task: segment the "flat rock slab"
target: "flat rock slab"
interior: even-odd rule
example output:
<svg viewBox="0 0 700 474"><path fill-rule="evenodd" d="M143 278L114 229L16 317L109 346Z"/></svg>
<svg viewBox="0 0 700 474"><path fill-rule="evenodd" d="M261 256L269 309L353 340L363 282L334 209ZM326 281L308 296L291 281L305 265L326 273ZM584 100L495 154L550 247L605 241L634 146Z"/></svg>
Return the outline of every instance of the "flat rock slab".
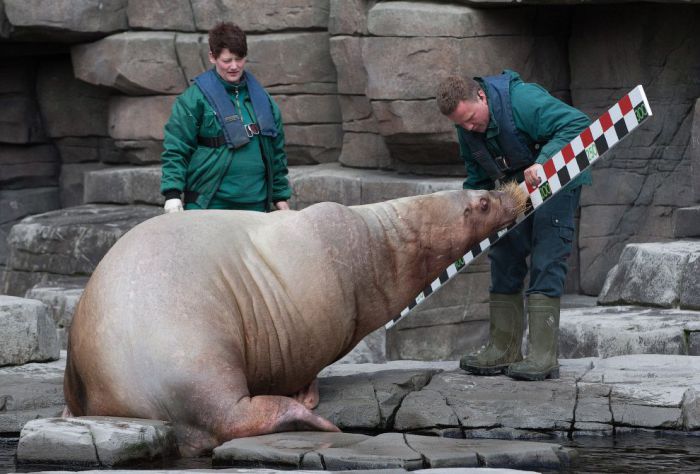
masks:
<svg viewBox="0 0 700 474"><path fill-rule="evenodd" d="M518 473L523 474L535 474L535 471L527 471L508 469L484 468L437 468L435 469L422 469L411 471L400 469L363 470L324 471L339 474L376 474L380 472L383 474L399 474L409 472L416 474L514 474ZM148 474L193 474L204 473L208 474L225 473L252 474L289 474L290 470L283 470L260 468L230 468L226 469L198 469L176 470L147 470ZM144 470L126 470L112 469L109 474L143 474ZM73 474L75 471L42 471L37 474ZM318 470L295 470L294 474L318 474ZM91 470L83 470L81 474L103 474L105 471Z"/></svg>
<svg viewBox="0 0 700 474"><path fill-rule="evenodd" d="M638 354L700 355L700 346L692 342L700 335L700 311L633 306L590 306L588 307L562 308L560 325L559 354L561 358L599 357L606 358L625 355Z"/></svg>
<svg viewBox="0 0 700 474"><path fill-rule="evenodd" d="M164 421L107 417L80 417L76 418L53 418L33 420L27 423L21 431L17 452L17 464L40 463L108 467L160 458L176 456L178 451L174 432L169 424Z"/></svg>
<svg viewBox="0 0 700 474"><path fill-rule="evenodd" d="M19 366L0 367L0 435L16 435L28 421L36 418L59 417L65 404L63 392L63 377L66 361L66 351L61 351L61 357L58 361L47 363L31 363Z"/></svg>
<svg viewBox="0 0 700 474"><path fill-rule="evenodd" d="M514 441L452 439L396 433L387 433L372 437L354 434L338 433L298 432L275 434L229 441L214 450L213 463L219 466L236 466L253 465L263 467L275 467L337 470L376 469L396 469L413 471L423 468L491 467L507 467L545 469L558 469L570 464L573 450L549 443Z"/></svg>
<svg viewBox="0 0 700 474"><path fill-rule="evenodd" d="M49 307L40 301L4 295L0 295L0 349L0 366L11 365L19 365L31 362L58 360L60 350L55 325L50 313Z"/></svg>
<svg viewBox="0 0 700 474"><path fill-rule="evenodd" d="M700 308L700 300L697 296L700 283L698 272L700 268L700 240L683 240L671 242L628 244L623 251L617 264L610 270L598 298L600 303L609 305L632 304L655 306L668 308L675 307L694 309Z"/></svg>

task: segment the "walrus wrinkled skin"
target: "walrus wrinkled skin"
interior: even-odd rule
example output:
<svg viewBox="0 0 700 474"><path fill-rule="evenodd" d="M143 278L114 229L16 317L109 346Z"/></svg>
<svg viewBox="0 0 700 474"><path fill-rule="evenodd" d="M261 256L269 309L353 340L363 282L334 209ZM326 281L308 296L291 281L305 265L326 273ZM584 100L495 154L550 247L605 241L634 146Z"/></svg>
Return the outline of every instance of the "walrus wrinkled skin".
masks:
<svg viewBox="0 0 700 474"><path fill-rule="evenodd" d="M449 191L354 207L322 202L300 211L281 211L268 214L238 211L191 211L158 216L137 226L122 237L104 257L90 279L73 317L63 389L71 415L102 415L168 420L174 424L182 455L196 455L233 438L293 430L338 431L332 423L309 410L319 402L315 379L319 371L351 350L366 335L386 323L446 267L495 230L509 224L522 209L525 197L514 191Z"/></svg>

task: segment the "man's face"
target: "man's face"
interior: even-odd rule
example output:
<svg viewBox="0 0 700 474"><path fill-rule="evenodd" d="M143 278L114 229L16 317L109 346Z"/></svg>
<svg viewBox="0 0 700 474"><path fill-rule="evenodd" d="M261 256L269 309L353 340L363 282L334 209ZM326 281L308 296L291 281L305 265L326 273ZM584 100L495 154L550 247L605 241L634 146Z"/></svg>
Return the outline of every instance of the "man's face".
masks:
<svg viewBox="0 0 700 474"><path fill-rule="evenodd" d="M447 116L451 121L468 131L483 133L486 131L490 117L487 100L484 91L479 89L477 100L461 100L455 110Z"/></svg>
<svg viewBox="0 0 700 474"><path fill-rule="evenodd" d="M217 59L210 50L209 55L209 59L210 63L215 65L216 71L225 81L232 83L238 83L240 80L243 73L246 62L246 57L239 57L231 52L227 49L223 49Z"/></svg>

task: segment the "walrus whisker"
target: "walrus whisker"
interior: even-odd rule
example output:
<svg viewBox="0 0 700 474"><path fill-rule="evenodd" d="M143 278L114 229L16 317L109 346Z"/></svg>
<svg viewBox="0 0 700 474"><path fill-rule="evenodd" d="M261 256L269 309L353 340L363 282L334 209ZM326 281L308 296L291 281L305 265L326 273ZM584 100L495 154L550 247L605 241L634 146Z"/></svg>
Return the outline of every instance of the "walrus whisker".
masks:
<svg viewBox="0 0 700 474"><path fill-rule="evenodd" d="M511 181L501 185L497 188L497 191L502 192L508 196L513 202L513 209L516 216L524 212L527 208L528 195L515 181Z"/></svg>

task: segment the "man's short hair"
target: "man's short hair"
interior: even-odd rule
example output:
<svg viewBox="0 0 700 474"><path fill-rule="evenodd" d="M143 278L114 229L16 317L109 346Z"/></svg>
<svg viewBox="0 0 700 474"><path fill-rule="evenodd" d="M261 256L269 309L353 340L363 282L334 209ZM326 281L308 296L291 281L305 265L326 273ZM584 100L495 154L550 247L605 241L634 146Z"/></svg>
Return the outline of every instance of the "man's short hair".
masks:
<svg viewBox="0 0 700 474"><path fill-rule="evenodd" d="M221 53L224 49L228 49L232 53L241 58L247 57L247 41L245 32L235 24L230 22L219 22L209 32L208 38L210 50L215 58L218 58Z"/></svg>
<svg viewBox="0 0 700 474"><path fill-rule="evenodd" d="M439 85L437 89L436 98L438 106L442 114L447 116L453 113L457 107L460 101L476 101L478 98L478 91L482 89L474 79L465 79L459 76L452 75L443 80Z"/></svg>

